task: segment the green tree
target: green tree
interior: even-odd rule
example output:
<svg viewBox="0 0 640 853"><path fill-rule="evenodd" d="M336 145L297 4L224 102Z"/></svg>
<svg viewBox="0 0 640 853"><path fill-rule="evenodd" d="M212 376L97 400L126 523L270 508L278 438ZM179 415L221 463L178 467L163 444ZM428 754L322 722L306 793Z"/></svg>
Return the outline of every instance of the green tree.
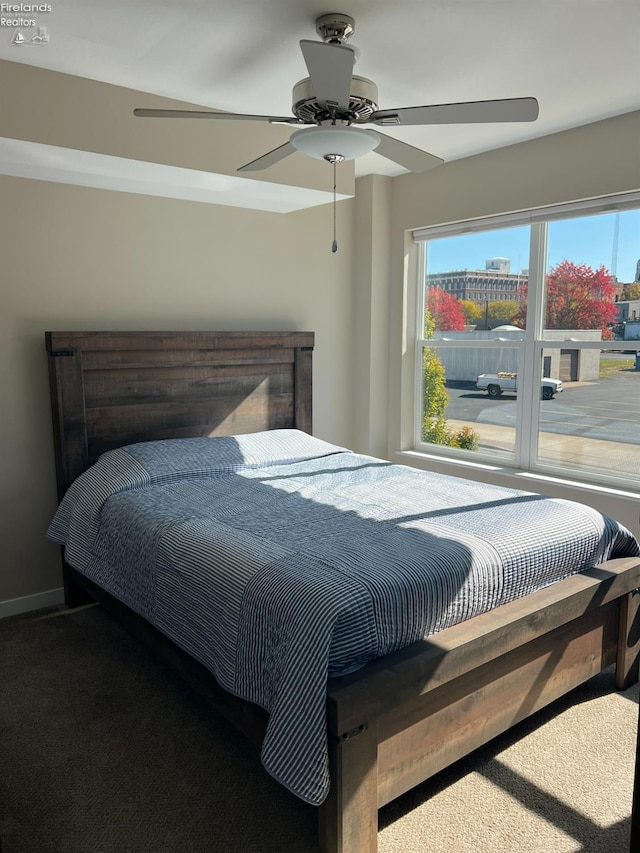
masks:
<svg viewBox="0 0 640 853"><path fill-rule="evenodd" d="M477 450L479 446L477 434L468 426L463 427L456 433L449 430L445 414L449 399L446 384L445 369L438 356L435 348L425 347L423 353L423 405L422 440L428 443L455 447L471 450ZM433 339L437 321L428 310L425 316L425 339Z"/></svg>
<svg viewBox="0 0 640 853"><path fill-rule="evenodd" d="M640 282L632 282L624 285L621 298L624 300L640 300Z"/></svg>
<svg viewBox="0 0 640 853"><path fill-rule="evenodd" d="M445 383L445 369L437 354L435 348L425 347L423 353L423 400L424 410L422 430L422 438L425 442L443 445L448 444L448 433L446 419L444 415L449 399ZM425 339L433 339L436 323L435 318L428 310L425 316Z"/></svg>
<svg viewBox="0 0 640 853"><path fill-rule="evenodd" d="M460 305L464 312L466 323L472 325L480 325L482 329L486 320L489 328L505 324L511 324L519 315L520 303L513 300L501 300L477 302L470 300L460 300Z"/></svg>
<svg viewBox="0 0 640 853"><path fill-rule="evenodd" d="M514 300L496 300L488 303L488 315L489 323L492 328L498 325L508 324L512 324L514 319L517 318L520 307L520 304Z"/></svg>
<svg viewBox="0 0 640 853"><path fill-rule="evenodd" d="M462 307L465 317L466 324L471 325L477 324L482 319L483 313L483 307L478 303L469 299L460 300L460 306Z"/></svg>

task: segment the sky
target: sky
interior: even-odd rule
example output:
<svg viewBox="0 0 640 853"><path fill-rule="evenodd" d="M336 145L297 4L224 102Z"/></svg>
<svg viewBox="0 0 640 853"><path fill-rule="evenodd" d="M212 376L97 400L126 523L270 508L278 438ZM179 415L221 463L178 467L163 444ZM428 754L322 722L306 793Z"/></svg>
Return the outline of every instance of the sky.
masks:
<svg viewBox="0 0 640 853"><path fill-rule="evenodd" d="M631 282L635 279L637 263L640 259L640 209L551 222L548 231L548 269L566 259L577 264L585 264L594 269L604 265L607 270L615 274L619 282ZM519 226L513 228L448 237L430 241L427 250L427 272L432 273L466 269L484 269L486 260L493 257L510 258L511 272L517 274L528 267L529 241L529 226Z"/></svg>

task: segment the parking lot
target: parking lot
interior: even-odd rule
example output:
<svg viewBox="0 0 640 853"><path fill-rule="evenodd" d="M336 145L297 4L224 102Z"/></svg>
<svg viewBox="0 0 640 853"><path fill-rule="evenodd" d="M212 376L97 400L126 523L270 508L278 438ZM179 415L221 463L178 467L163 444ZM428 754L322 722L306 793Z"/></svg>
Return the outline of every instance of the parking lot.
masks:
<svg viewBox="0 0 640 853"><path fill-rule="evenodd" d="M640 372L632 369L622 369L609 378L591 382L564 383L564 391L548 401L540 401L540 431L549 433L579 436L595 439L640 445ZM515 394L504 393L500 398L489 398L488 393L477 390L473 383L447 383L449 402L446 413L447 419L474 424L484 424L502 427L515 427L517 398Z"/></svg>

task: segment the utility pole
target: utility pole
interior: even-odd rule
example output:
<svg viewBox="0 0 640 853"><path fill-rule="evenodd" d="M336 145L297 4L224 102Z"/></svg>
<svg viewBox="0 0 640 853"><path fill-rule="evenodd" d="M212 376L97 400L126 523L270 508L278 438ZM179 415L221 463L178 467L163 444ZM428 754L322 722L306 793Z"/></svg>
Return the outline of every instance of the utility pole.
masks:
<svg viewBox="0 0 640 853"><path fill-rule="evenodd" d="M614 231L612 245L612 255L610 271L612 278L617 281L617 270L618 250L619 236L620 212L616 212L614 222Z"/></svg>

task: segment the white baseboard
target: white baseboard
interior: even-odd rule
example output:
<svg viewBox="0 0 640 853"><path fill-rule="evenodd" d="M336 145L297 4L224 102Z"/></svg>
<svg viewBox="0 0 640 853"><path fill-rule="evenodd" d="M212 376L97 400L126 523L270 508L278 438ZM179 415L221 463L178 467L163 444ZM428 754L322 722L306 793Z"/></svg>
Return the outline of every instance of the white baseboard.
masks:
<svg viewBox="0 0 640 853"><path fill-rule="evenodd" d="M19 614L37 610L48 607L59 605L64 603L64 592L63 588L55 589L32 595L4 601L0 601L0 619Z"/></svg>

